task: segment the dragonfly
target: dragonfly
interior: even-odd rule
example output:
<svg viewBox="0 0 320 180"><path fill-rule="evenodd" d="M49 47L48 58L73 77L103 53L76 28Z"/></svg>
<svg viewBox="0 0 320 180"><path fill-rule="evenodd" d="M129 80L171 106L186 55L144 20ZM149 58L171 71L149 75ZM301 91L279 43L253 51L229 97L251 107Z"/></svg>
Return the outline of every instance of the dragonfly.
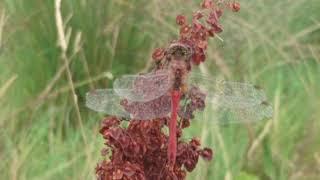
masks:
<svg viewBox="0 0 320 180"><path fill-rule="evenodd" d="M195 91L200 93L196 94L197 98L203 101L206 106L211 106L215 116L215 122L220 123L232 123L252 121L256 121L271 118L273 113L272 107L267 101L265 92L259 87L249 83L245 83L217 80L208 75L188 71L189 48L179 44L175 44L167 51L174 57L168 58L170 60L165 68L160 68L149 73L134 75L125 75L115 80L113 84L113 88L107 89L98 89L91 91L86 94L86 106L94 111L101 112L126 119L142 120L151 120L159 118L170 117L169 128L168 160L170 165L173 166L175 162L177 147L176 131L177 125L177 117L191 119L193 114L188 113L188 95Z"/></svg>

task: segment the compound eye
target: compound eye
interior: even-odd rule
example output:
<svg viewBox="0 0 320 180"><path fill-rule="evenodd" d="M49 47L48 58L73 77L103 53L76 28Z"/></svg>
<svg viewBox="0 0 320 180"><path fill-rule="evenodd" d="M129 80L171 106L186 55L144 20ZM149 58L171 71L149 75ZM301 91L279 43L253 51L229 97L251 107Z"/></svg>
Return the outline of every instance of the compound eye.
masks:
<svg viewBox="0 0 320 180"><path fill-rule="evenodd" d="M183 44L175 43L177 44L172 44L170 48L169 46L169 51L168 51L171 56L174 56L172 57L180 60L185 60L189 59L191 54L192 54L192 49L190 47Z"/></svg>
<svg viewBox="0 0 320 180"><path fill-rule="evenodd" d="M180 48L177 52L177 55L182 57L186 55L184 51L181 49Z"/></svg>

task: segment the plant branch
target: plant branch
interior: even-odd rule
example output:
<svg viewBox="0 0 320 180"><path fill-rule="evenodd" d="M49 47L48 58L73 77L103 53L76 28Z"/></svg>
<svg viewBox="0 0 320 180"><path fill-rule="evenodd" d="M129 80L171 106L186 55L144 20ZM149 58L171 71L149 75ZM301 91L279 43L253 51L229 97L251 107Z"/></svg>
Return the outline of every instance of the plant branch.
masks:
<svg viewBox="0 0 320 180"><path fill-rule="evenodd" d="M73 102L76 112L76 114L80 128L81 133L85 146L86 151L87 151L87 156L90 163L90 153L89 149L87 149L88 145L86 136L85 134L79 107L78 103L78 99L77 95L75 91L75 87L72 78L72 74L70 70L69 63L69 59L67 55L68 42L65 35L63 22L61 12L61 0L55 0L55 21L57 30L58 38L58 46L60 47L61 51L61 60L63 61L64 65L66 68L66 72L68 80L69 85L71 90Z"/></svg>

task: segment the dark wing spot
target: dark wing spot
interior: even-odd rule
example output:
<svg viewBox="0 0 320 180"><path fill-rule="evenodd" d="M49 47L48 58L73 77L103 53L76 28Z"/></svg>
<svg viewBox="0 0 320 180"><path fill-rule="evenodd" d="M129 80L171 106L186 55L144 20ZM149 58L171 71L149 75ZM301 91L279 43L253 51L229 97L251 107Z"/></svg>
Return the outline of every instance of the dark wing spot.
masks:
<svg viewBox="0 0 320 180"><path fill-rule="evenodd" d="M263 88L261 86L255 85L254 84L254 88L258 90L261 90Z"/></svg>
<svg viewBox="0 0 320 180"><path fill-rule="evenodd" d="M267 106L271 105L266 101L263 101L262 100L261 105Z"/></svg>

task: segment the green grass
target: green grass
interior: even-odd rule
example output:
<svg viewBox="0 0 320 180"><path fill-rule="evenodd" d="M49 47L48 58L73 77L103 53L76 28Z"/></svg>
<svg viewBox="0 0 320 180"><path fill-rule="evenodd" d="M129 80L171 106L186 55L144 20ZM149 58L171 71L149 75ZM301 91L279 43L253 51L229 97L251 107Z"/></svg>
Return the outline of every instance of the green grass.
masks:
<svg viewBox="0 0 320 180"><path fill-rule="evenodd" d="M54 5L53 1L27 0L3 0L0 5L0 66L0 179L94 179L94 167L100 159L100 150L104 143L98 132L101 115L90 111L84 107L84 94L91 89L111 86L112 81L103 75L110 71L115 77L127 73L136 73L144 69L154 47L164 46L178 35L177 28L174 24L176 15L182 12L190 14L191 10L197 8L199 1L170 0L158 1L136 0L132 1L76 0L63 1L63 15L65 20L69 17L68 25L71 29L69 56L72 54L77 35L81 32L81 50L71 58L70 67L78 96L83 128L78 121L72 99L66 73L56 76L63 65L58 47L54 15ZM216 126L210 122L211 112L207 111L185 134L186 138L197 136L201 137L203 145L212 147L215 153L213 162L207 163L201 160L189 179L281 180L292 179L317 180L320 176L320 138L318 134L320 127L320 94L320 20L320 3L316 0L260 0L254 1L242 0L240 13L227 12L223 18L224 32L220 35L225 41L211 40L206 67L214 77L224 76L226 79L251 82L263 86L275 110L274 119L255 124Z"/></svg>

